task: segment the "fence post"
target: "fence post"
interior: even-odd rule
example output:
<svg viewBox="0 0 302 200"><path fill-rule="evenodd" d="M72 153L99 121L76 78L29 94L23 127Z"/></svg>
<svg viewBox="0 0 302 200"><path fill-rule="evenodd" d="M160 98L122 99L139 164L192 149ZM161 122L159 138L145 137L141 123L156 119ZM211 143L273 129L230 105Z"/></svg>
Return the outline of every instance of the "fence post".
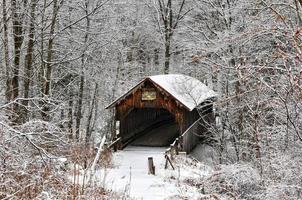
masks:
<svg viewBox="0 0 302 200"><path fill-rule="evenodd" d="M175 148L173 144L171 144L170 147L170 154L171 160L175 160L174 159Z"/></svg>
<svg viewBox="0 0 302 200"><path fill-rule="evenodd" d="M175 151L176 155L179 155L179 141L178 137L175 141Z"/></svg>
<svg viewBox="0 0 302 200"><path fill-rule="evenodd" d="M156 175L155 174L155 167L153 161L153 157L148 157L148 174Z"/></svg>
<svg viewBox="0 0 302 200"><path fill-rule="evenodd" d="M168 155L166 153L165 158L166 160L165 165L165 169L169 168L168 167L168 162L170 164L173 170L175 170L175 169Z"/></svg>

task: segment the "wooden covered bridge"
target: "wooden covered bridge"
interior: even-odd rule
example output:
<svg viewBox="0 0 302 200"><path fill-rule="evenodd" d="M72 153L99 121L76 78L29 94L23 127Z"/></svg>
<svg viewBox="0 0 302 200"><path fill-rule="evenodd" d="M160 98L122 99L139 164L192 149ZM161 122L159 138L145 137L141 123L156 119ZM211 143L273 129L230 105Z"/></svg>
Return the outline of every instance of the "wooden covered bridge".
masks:
<svg viewBox="0 0 302 200"><path fill-rule="evenodd" d="M115 118L118 131L111 138L120 138L119 148L124 148L127 144L145 146L168 146L179 137L179 145L183 151L189 153L195 146L199 139L198 134L203 134L206 130L206 124L213 122L213 108L212 103L216 97L216 93L198 80L188 76L177 74L171 74L167 75L159 75L146 77L131 89L110 104L107 108L115 108Z"/></svg>

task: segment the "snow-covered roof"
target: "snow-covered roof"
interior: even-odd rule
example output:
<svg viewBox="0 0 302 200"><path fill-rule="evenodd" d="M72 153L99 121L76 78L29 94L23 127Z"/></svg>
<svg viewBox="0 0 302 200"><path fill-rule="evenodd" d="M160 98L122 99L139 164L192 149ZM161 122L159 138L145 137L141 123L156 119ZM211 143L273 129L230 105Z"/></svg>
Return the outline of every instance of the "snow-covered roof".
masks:
<svg viewBox="0 0 302 200"><path fill-rule="evenodd" d="M150 76L145 78L130 90L126 93L111 103L107 108L111 107L117 103L129 94L147 80L149 80L154 83L157 87L161 88L172 96L180 103L184 106L191 112L197 106L206 100L217 96L216 92L212 90L204 84L195 78L189 76L178 74L168 74L166 75L160 75Z"/></svg>

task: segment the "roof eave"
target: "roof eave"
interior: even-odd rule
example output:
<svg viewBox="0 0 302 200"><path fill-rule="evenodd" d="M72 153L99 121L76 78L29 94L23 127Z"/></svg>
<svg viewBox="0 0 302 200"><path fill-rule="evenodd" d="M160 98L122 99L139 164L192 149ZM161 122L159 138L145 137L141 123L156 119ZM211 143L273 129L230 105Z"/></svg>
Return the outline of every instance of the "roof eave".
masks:
<svg viewBox="0 0 302 200"><path fill-rule="evenodd" d="M175 99L175 100L189 111L191 111L195 108L191 109L189 108L184 104L180 101L173 95L165 89L151 79L152 78L147 77L146 79L150 80L151 82L159 88L166 92L167 93Z"/></svg>
<svg viewBox="0 0 302 200"><path fill-rule="evenodd" d="M157 87L164 91L175 99L178 103L182 105L186 110L191 111L195 108L196 108L196 106L192 109L191 109L184 104L180 101L173 95L165 89L155 82L149 77L146 77L133 87L127 92L119 97L111 103L106 107L104 108L107 109L112 108L122 100L126 97L134 90L138 87L144 82L147 80L149 80L151 82Z"/></svg>
<svg viewBox="0 0 302 200"><path fill-rule="evenodd" d="M127 96L134 90L142 84L147 78L142 79L138 84L137 84L130 89L130 90L119 97L112 102L106 107L104 108L107 109L112 108L114 106L119 103L119 101L123 100L126 96Z"/></svg>
<svg viewBox="0 0 302 200"><path fill-rule="evenodd" d="M173 97L176 102L177 102L187 110L191 112L193 110L197 107L199 106L197 105L192 108L190 108L183 103L177 98L169 92L154 81L149 77L146 77L139 82L139 83L134 86L127 92L122 95L115 100L106 107L104 108L107 109L112 108L130 94L136 89L143 83L147 80L148 80L152 83L158 88L162 90L168 94L169 95ZM201 102L200 104L206 101L207 100L212 99L212 101L216 101L214 99L218 96L216 92L216 95L212 97L210 97Z"/></svg>

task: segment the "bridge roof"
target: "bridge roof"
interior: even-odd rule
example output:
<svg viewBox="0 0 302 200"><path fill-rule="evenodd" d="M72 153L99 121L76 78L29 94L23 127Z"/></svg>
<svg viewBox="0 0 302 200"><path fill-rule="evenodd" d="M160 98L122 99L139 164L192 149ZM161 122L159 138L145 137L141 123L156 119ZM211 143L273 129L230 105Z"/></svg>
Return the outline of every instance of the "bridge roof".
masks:
<svg viewBox="0 0 302 200"><path fill-rule="evenodd" d="M217 93L212 90L204 84L195 78L188 76L180 74L168 74L166 75L161 75L149 76L145 78L136 85L131 89L111 103L105 108L110 108L114 106L130 94L135 90L139 88L146 80L150 80L157 87L162 89L169 94L176 100L180 103L190 111L191 111L203 102L209 99L216 97Z"/></svg>

